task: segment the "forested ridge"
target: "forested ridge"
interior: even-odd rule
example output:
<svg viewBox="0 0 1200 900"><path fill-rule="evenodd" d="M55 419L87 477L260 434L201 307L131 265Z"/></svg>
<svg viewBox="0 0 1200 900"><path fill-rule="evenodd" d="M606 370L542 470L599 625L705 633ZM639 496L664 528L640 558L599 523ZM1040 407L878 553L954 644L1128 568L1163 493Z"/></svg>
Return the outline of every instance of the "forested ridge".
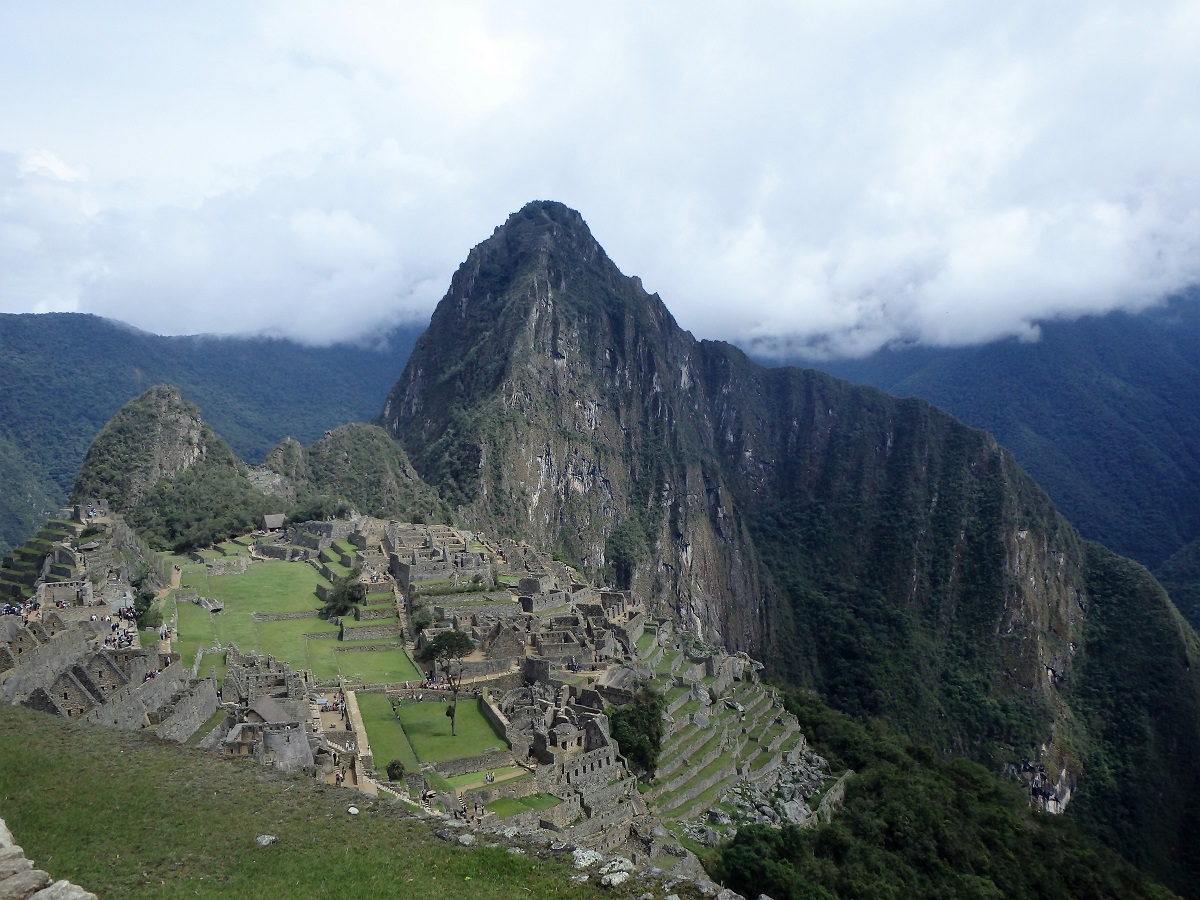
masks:
<svg viewBox="0 0 1200 900"><path fill-rule="evenodd" d="M367 346L307 347L283 339L203 336L163 337L92 315L55 313L0 316L0 448L0 552L26 539L48 515L65 502L92 440L124 404L157 383L173 384L194 404L244 461L258 462L287 435L308 444L338 424L373 420L420 327L397 328L382 336L375 350Z"/></svg>

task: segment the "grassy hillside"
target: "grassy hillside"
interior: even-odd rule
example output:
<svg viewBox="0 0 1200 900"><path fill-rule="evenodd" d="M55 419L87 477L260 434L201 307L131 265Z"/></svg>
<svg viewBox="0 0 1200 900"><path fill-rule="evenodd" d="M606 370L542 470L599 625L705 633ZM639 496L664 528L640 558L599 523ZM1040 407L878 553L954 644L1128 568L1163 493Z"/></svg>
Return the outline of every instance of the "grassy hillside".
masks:
<svg viewBox="0 0 1200 900"><path fill-rule="evenodd" d="M230 763L201 752L137 735L74 723L19 708L0 705L0 793L3 817L28 856L55 877L68 879L104 897L141 898L194 897L261 897L352 898L393 896L409 898L573 898L638 896L646 887L631 881L622 889L605 891L568 881L572 870L563 862L509 854L505 848L462 848L433 838L429 823L409 817L404 808L350 791L318 785L311 779L285 776L251 763ZM254 842L258 834L275 834L279 842L264 849ZM357 817L346 814L350 803L363 809Z"/></svg>

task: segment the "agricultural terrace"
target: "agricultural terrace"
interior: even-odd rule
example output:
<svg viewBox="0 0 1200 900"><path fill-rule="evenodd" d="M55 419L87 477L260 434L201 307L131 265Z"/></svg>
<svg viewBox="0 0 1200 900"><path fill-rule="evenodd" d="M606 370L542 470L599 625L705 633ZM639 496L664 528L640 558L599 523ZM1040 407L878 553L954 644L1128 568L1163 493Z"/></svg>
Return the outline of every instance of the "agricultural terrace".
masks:
<svg viewBox="0 0 1200 900"><path fill-rule="evenodd" d="M271 655L298 668L310 668L317 678L341 677L364 683L420 679L420 674L406 653L393 642L354 642L353 647L362 648L386 644L388 649L346 650L348 644L337 641L338 627L314 616L321 604L315 594L316 586L329 584L311 565L295 562L269 561L253 563L244 574L208 576L201 564L182 565L182 586L204 596L224 601L224 612L210 613L194 603L178 601L173 595L164 602L163 612L166 619L177 616L179 636L177 648L185 661L191 662L200 648L210 649L216 640L222 647L234 643L241 650ZM251 613L275 614L306 611L314 613L313 617L262 622L255 622ZM224 672L214 657L220 676ZM208 671L206 659L201 671Z"/></svg>

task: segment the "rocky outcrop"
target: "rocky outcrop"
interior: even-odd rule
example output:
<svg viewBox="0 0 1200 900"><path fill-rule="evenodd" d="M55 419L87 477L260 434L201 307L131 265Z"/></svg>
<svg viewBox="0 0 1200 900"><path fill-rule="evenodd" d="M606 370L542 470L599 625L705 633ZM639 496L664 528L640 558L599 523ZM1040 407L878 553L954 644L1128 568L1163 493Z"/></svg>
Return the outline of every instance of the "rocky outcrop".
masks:
<svg viewBox="0 0 1200 900"><path fill-rule="evenodd" d="M236 460L228 446L203 423L197 408L183 400L177 388L161 385L152 388L124 407L102 430L90 447L72 494L73 502L81 502L90 497L106 497L115 511L125 512L138 506L158 482L176 476L211 456L235 465Z"/></svg>
<svg viewBox="0 0 1200 900"><path fill-rule="evenodd" d="M96 895L65 880L54 881L47 872L34 868L34 864L26 858L23 850L15 841L4 821L0 819L0 897L13 900L96 900Z"/></svg>

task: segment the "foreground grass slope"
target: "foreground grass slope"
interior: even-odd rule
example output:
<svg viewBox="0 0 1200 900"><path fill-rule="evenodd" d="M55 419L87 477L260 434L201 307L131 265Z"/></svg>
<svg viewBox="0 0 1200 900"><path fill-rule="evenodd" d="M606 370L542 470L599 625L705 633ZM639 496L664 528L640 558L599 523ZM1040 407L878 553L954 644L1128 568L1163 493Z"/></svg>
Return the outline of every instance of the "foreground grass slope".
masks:
<svg viewBox="0 0 1200 900"><path fill-rule="evenodd" d="M403 808L342 789L323 787L305 778L284 776L251 764L233 764L200 752L136 735L69 722L19 708L0 705L0 814L34 863L60 878L67 878L106 898L288 896L314 898L401 896L408 898L587 898L602 895L598 889L569 882L570 869L559 861L509 855L504 848L462 848L434 839L429 823L408 817ZM279 842L265 849L254 842L258 834L276 834ZM360 816L346 814L351 802L364 810Z"/></svg>

